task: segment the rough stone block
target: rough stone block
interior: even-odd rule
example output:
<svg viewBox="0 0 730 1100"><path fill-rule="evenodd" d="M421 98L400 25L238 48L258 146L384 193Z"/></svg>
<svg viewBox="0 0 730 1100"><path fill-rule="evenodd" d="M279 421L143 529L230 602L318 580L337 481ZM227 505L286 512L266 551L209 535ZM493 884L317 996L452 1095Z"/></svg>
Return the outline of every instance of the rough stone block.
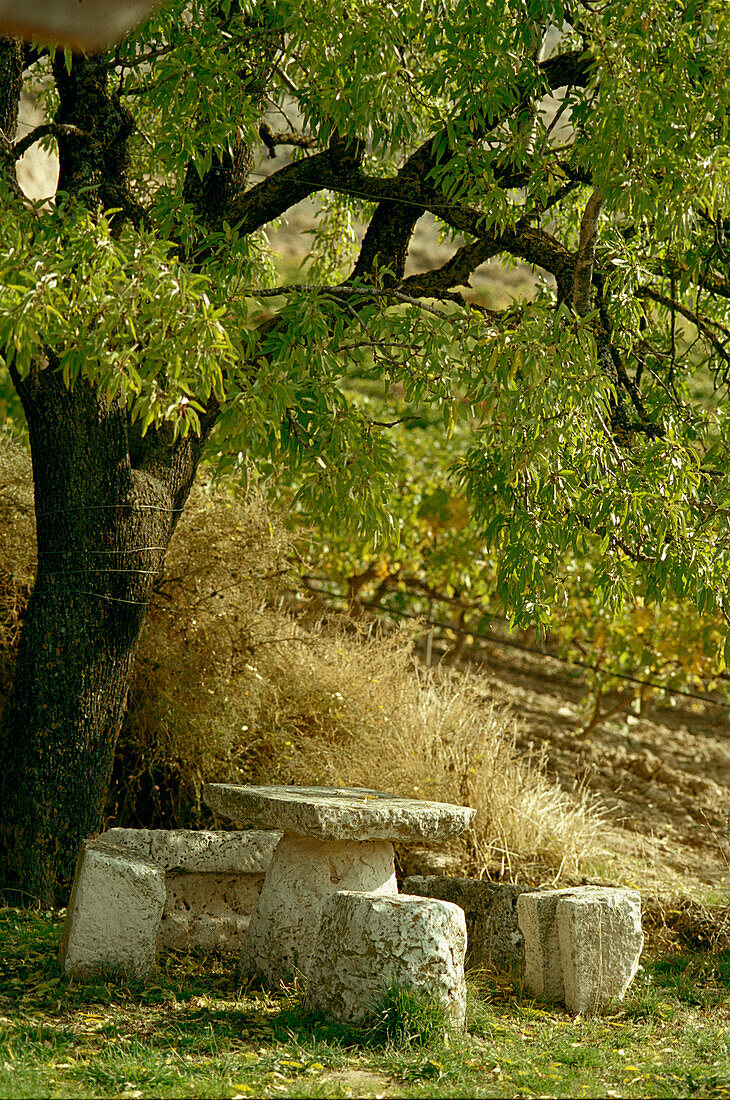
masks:
<svg viewBox="0 0 730 1100"><path fill-rule="evenodd" d="M258 977L272 985L282 982L287 983L297 976L307 975L319 928L322 904L334 893L345 890L391 895L397 894L392 843L383 839L359 843L346 841L327 841L285 833L277 847L244 943L242 966L244 973Z"/></svg>
<svg viewBox="0 0 730 1100"><path fill-rule="evenodd" d="M643 944L639 892L622 889L595 889L597 891L558 899L556 919L560 949L566 1006L571 1012L585 1014L599 1012L622 1001L637 971Z"/></svg>
<svg viewBox="0 0 730 1100"><path fill-rule="evenodd" d="M639 893L628 889L587 886L577 888L524 893L517 900L519 923L525 938L525 983L532 994L543 1000L563 1003L574 1013L594 1013L621 1002L638 968L643 942Z"/></svg>
<svg viewBox="0 0 730 1100"><path fill-rule="evenodd" d="M520 895L517 900L518 923L524 937L525 969L525 985L532 995L544 1001L564 1003L564 987L556 918L557 901L566 891L549 890L541 892L527 892Z"/></svg>
<svg viewBox="0 0 730 1100"><path fill-rule="evenodd" d="M412 875L402 882L403 893L438 898L457 905L465 912L467 935L466 968L488 968L510 973L516 976L522 974L525 964L524 937L518 923L517 908L517 897L525 892L523 888L510 884L500 884L482 880L441 875Z"/></svg>
<svg viewBox="0 0 730 1100"><path fill-rule="evenodd" d="M88 980L108 972L114 972L141 978L154 970L156 941L165 901L164 873L147 858L98 841L85 841L81 849L61 944L61 960L66 973L71 977Z"/></svg>
<svg viewBox="0 0 730 1100"><path fill-rule="evenodd" d="M99 836L97 842L114 844L128 852L150 860L165 872L166 901L157 936L158 948L180 950L217 947L225 950L240 951L276 846L282 834L277 831L232 831L154 830L112 828Z"/></svg>
<svg viewBox="0 0 730 1100"><path fill-rule="evenodd" d="M458 906L438 899L401 895L387 896L340 890L323 904L321 921L307 983L307 1005L338 1021L361 1023L390 985L435 995L446 1006L453 1027L464 1027L466 998L464 975L466 928L464 913Z"/></svg>

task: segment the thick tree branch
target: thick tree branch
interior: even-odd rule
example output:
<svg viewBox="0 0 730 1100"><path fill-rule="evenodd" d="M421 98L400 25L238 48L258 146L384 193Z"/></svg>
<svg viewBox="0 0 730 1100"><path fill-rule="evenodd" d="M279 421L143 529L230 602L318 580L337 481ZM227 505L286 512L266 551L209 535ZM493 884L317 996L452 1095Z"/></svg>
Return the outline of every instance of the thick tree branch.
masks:
<svg viewBox="0 0 730 1100"><path fill-rule="evenodd" d="M427 272L410 276L400 282L400 289L413 294L438 297L455 286L469 286L471 276L477 268L501 251L499 238L491 236L463 246L441 267Z"/></svg>
<svg viewBox="0 0 730 1100"><path fill-rule="evenodd" d="M598 219L604 195L601 189L595 189L587 202L582 218L578 252L576 257L573 281L572 304L576 313L580 316L587 314L591 307L591 291L597 235Z"/></svg>
<svg viewBox="0 0 730 1100"><path fill-rule="evenodd" d="M388 199L377 208L367 231L351 278L363 278L374 273L378 266L387 265L390 273L385 278L394 283L403 276L408 248L413 231L420 216L429 208L425 203L420 210L416 204L409 210ZM550 89L555 90L566 85L581 86L587 84L594 62L580 51L572 51L541 63L539 67ZM438 146L437 138L431 138L411 155L398 173L397 179L402 180L410 178L425 180L437 163L436 151ZM525 171L516 172L505 165L496 171L495 177L504 188L521 186L525 181ZM497 124L498 119L492 119L472 132L474 141L484 137L487 129Z"/></svg>
<svg viewBox="0 0 730 1100"><path fill-rule="evenodd" d="M309 196L323 189L334 190L379 203L366 233L352 277L360 279L372 275L378 266L388 266L392 274L389 278L393 284L402 278L408 245L417 220L428 209L453 227L474 236L480 236L481 212L459 204L448 203L426 179L436 164L437 138L430 138L411 155L395 177L382 181L359 172L360 155L336 156L331 149L287 166L237 197L229 213L229 221L238 223L241 234L253 232ZM587 83L592 62L585 62L577 50L540 64L549 86L553 91L567 83L577 86Z"/></svg>

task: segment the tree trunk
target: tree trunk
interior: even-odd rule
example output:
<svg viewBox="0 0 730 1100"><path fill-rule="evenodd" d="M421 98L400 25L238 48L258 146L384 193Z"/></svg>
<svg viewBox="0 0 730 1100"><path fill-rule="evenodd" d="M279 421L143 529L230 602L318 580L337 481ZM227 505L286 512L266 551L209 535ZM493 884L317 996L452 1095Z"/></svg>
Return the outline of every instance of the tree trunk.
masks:
<svg viewBox="0 0 730 1100"><path fill-rule="evenodd" d="M137 646L152 587L164 564L164 554L195 475L202 439L183 440L172 446L163 433L134 442L124 409L106 407L83 381L69 392L50 361L25 380L15 379L28 419L33 464L38 546L38 572L20 642L14 681L0 721L0 856L6 869L6 888L19 891L19 901L37 898L44 907L63 902L81 840L99 829Z"/></svg>

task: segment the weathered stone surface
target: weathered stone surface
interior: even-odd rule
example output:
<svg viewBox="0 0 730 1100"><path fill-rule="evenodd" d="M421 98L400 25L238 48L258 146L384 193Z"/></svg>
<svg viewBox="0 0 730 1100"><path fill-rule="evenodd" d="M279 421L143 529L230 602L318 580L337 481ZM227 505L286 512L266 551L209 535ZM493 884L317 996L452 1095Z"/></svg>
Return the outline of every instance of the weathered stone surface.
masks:
<svg viewBox="0 0 730 1100"><path fill-rule="evenodd" d="M496 883L470 878L462 878L440 875L414 876L405 879L402 884L403 893L438 898L457 905L465 912L467 936L466 968L490 968L518 975L523 972L525 963L524 938L517 918L517 898L525 889L514 885Z"/></svg>
<svg viewBox="0 0 730 1100"><path fill-rule="evenodd" d="M453 1027L464 1027L466 998L464 975L466 928L464 913L458 906L436 899L405 895L383 896L340 890L323 904L320 927L307 984L307 1005L313 1010L323 1012L333 1019L353 1023L363 1022L390 984L436 995L447 1008Z"/></svg>
<svg viewBox="0 0 730 1100"><path fill-rule="evenodd" d="M108 971L141 978L154 970L156 941L165 901L164 873L147 858L98 841L85 841L81 849L61 944L61 959L65 972L71 977L88 980Z"/></svg>
<svg viewBox="0 0 730 1100"><path fill-rule="evenodd" d="M215 947L236 952L241 950L251 915L255 909L274 850L282 834L277 831L231 831L153 830L112 828L96 838L98 842L115 844L124 850L150 860L165 872L166 902L157 937L158 948L180 950Z"/></svg>
<svg viewBox="0 0 730 1100"><path fill-rule="evenodd" d="M253 830L245 831L161 830L113 828L99 835L98 841L111 843L150 858L165 871L184 871L219 874L265 874L282 832Z"/></svg>
<svg viewBox="0 0 730 1100"><path fill-rule="evenodd" d="M298 974L307 974L319 927L322 903L333 894L343 889L393 895L397 893L392 844L387 840L355 841L326 841L285 833L278 845L268 871L257 907L251 919L243 950L242 961L244 972L261 977L270 984L290 981Z"/></svg>
<svg viewBox="0 0 730 1100"><path fill-rule="evenodd" d="M624 889L586 888L586 892L558 899L556 917L565 992L565 1005L571 1012L585 1014L599 1012L622 1001L637 971L644 940L641 924L640 896L638 892Z"/></svg>
<svg viewBox="0 0 730 1100"><path fill-rule="evenodd" d="M621 1002L638 968L643 941L639 893L633 890L587 886L567 889L524 893L517 900L519 923L525 937L525 984L532 994L544 1000L564 1003L571 1012L592 1013Z"/></svg>
<svg viewBox="0 0 730 1100"><path fill-rule="evenodd" d="M158 947L176 950L185 950L191 947L209 948L216 947L224 950L241 952L251 915L255 910L264 881L264 874L222 874L170 871L165 875L166 897L165 907L158 935Z"/></svg>
<svg viewBox="0 0 730 1100"><path fill-rule="evenodd" d="M313 787L252 787L227 784L206 784L202 795L212 809L243 827L263 829L280 829L297 835L315 837L326 840L446 840L459 835L474 817L475 810L466 807L404 798L372 790Z"/></svg>
<svg viewBox="0 0 730 1100"><path fill-rule="evenodd" d="M564 1003L564 987L556 920L557 900L565 891L550 890L522 893L517 900L518 923L524 937L525 969L525 985L532 995L544 1001Z"/></svg>

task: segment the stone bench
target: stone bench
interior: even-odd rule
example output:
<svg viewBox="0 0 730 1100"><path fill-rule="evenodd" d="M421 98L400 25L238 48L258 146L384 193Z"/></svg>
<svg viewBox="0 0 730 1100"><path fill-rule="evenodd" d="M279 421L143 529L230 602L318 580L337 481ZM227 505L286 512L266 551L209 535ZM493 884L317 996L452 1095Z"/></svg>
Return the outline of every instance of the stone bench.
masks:
<svg viewBox="0 0 730 1100"><path fill-rule="evenodd" d="M67 975L86 979L112 970L140 977L152 971L158 950L219 947L231 950L240 950L280 833L259 831L215 832L180 830L111 829L92 840L85 841L79 857L61 945L61 957Z"/></svg>
<svg viewBox="0 0 730 1100"><path fill-rule="evenodd" d="M393 841L444 841L460 834L473 818L474 809L399 797L373 790L311 787L250 787L227 784L205 785L203 798L213 810L235 822L240 827L283 830L283 835L277 846L244 942L243 969L270 984L291 981L296 975L307 976L319 928L322 905L329 896L343 890L388 896L397 895Z"/></svg>

